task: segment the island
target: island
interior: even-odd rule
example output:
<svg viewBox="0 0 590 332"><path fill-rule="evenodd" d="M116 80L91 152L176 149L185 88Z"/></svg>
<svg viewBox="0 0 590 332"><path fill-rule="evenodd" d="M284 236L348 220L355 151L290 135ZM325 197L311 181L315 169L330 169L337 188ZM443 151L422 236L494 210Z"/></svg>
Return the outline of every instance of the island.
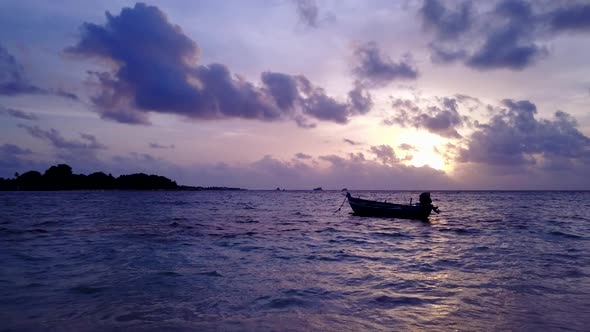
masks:
<svg viewBox="0 0 590 332"><path fill-rule="evenodd" d="M216 187L198 187L179 185L174 181L166 177L157 175L140 173L121 175L118 177L100 172L95 172L88 175L82 174L74 174L71 167L66 164L58 164L49 168L42 174L37 171L29 171L22 174L15 173L15 177L11 179L5 179L0 177L0 190L5 191L44 191L67 190L176 190L189 191L212 190L245 190L240 188Z"/></svg>

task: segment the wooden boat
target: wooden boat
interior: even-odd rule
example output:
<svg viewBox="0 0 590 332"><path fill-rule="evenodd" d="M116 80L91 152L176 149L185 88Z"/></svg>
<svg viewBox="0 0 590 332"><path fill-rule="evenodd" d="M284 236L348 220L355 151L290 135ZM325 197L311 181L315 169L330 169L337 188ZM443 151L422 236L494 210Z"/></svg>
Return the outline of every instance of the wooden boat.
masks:
<svg viewBox="0 0 590 332"><path fill-rule="evenodd" d="M397 218L427 220L432 211L439 213L438 207L431 205L430 193L422 193L420 196L420 203L412 205L405 205L354 198L351 194L347 192L346 196L351 207L355 215Z"/></svg>

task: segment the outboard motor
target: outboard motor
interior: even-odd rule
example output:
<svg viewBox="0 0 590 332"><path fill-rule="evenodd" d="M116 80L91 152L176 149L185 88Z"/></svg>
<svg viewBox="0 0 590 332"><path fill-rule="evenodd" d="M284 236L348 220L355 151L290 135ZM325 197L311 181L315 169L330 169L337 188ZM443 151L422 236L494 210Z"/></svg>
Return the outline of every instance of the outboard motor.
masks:
<svg viewBox="0 0 590 332"><path fill-rule="evenodd" d="M419 200L421 205L432 210L433 211L438 214L440 211L438 207L432 205L432 199L430 198L430 194L429 192L425 192L421 194L420 193Z"/></svg>

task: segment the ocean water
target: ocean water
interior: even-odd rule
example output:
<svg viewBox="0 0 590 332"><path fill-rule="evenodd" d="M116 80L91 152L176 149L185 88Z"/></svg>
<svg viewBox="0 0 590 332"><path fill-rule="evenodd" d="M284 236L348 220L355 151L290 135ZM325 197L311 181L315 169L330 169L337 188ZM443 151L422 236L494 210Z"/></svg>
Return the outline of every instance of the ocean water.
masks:
<svg viewBox="0 0 590 332"><path fill-rule="evenodd" d="M590 331L590 192L432 192L432 197L443 213L431 216L430 222L351 216L348 204L335 214L344 198L341 192L208 191L198 192L0 192L0 331L301 331L421 331ZM401 202L418 197L418 192L353 192L354 196Z"/></svg>

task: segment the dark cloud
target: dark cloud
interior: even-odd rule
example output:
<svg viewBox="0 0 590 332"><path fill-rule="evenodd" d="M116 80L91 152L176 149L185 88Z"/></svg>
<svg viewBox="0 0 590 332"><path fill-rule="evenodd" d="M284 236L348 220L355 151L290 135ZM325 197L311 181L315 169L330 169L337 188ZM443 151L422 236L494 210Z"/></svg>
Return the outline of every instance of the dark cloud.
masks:
<svg viewBox="0 0 590 332"><path fill-rule="evenodd" d="M404 59L399 62L395 62L388 57L382 55L376 43L374 42L368 42L368 43L357 45L354 50L355 64L353 71L358 80L362 85L370 87L381 87L386 85L395 80L402 79L416 79L418 76L418 70L410 63L409 59Z"/></svg>
<svg viewBox="0 0 590 332"><path fill-rule="evenodd" d="M415 147L412 145L405 143L403 143L399 145L399 147L400 149L406 151L417 151L416 147Z"/></svg>
<svg viewBox="0 0 590 332"><path fill-rule="evenodd" d="M45 130L35 126L29 126L20 124L19 127L24 128L31 136L46 142L55 149L55 154L50 161L44 162L45 166L57 163L66 163L87 172L95 171L97 167L103 170L109 169L110 165L105 165L98 157L98 152L108 148L98 141L95 136L81 132L79 140L73 139L65 139L58 130L54 129Z"/></svg>
<svg viewBox="0 0 590 332"><path fill-rule="evenodd" d="M186 36L179 27L170 23L164 14L156 7L138 3L132 8L124 8L118 16L107 13L106 25L87 23L83 25L81 38L77 45L65 49L68 54L83 57L91 57L108 60L116 65L114 72L89 72L98 82L99 92L92 97L92 101L103 118L130 124L149 124L147 112L173 113L192 118L204 119L239 118L272 121L292 119L301 127L309 128L315 126L309 122L308 118L341 123L347 123L349 116L366 113L372 104L369 95L359 87L354 87L345 103L327 95L323 89L315 86L305 77L264 71L261 76L262 86L258 86L234 74L223 64L197 65L199 49L196 43Z"/></svg>
<svg viewBox="0 0 590 332"><path fill-rule="evenodd" d="M71 151L85 151L106 149L106 146L98 142L95 136L83 133L80 134L82 140L69 140L64 138L59 131L55 129L45 130L42 129L37 126L29 126L20 124L19 127L23 128L32 136L47 142L56 148Z"/></svg>
<svg viewBox="0 0 590 332"><path fill-rule="evenodd" d="M467 58L468 54L466 50L462 49L446 48L440 45L432 42L429 46L431 51L431 62L438 64L447 64L455 62Z"/></svg>
<svg viewBox="0 0 590 332"><path fill-rule="evenodd" d="M303 107L304 113L320 120L331 121L338 123L348 123L349 108L348 104L340 102L333 98L325 94L324 89L319 89L303 101Z"/></svg>
<svg viewBox="0 0 590 332"><path fill-rule="evenodd" d="M25 120L38 120L38 116L33 113L24 112L24 111L11 108L7 108L2 106L0 106L0 115L5 115Z"/></svg>
<svg viewBox="0 0 590 332"><path fill-rule="evenodd" d="M537 61L540 57L544 56L548 53L544 47L532 43L524 30L529 28L523 25L527 22L521 21L517 24L510 24L493 31L488 35L484 44L474 53L467 59L466 64L471 67L484 70L486 69L505 68L517 70L521 70Z"/></svg>
<svg viewBox="0 0 590 332"><path fill-rule="evenodd" d="M395 152L391 146L387 145L380 145L378 146L371 146L370 151L371 152L376 156L379 161L386 165L391 165L397 163L401 160L397 158Z"/></svg>
<svg viewBox="0 0 590 332"><path fill-rule="evenodd" d="M461 94L455 94L454 96L459 103L469 103L469 102L482 105L481 104L483 103L478 98L467 95Z"/></svg>
<svg viewBox="0 0 590 332"><path fill-rule="evenodd" d="M47 89L39 87L29 82L25 74L23 66L16 59L13 55L11 55L0 43L0 95L15 96L13 95L31 94L54 95L73 100L78 100L78 96L72 93L59 89Z"/></svg>
<svg viewBox="0 0 590 332"><path fill-rule="evenodd" d="M433 29L436 33L437 37L441 39L451 39L456 38L471 28L473 22L472 5L471 1L466 1L460 4L454 9L448 9L439 0L425 0L420 11L424 24L427 29Z"/></svg>
<svg viewBox="0 0 590 332"><path fill-rule="evenodd" d="M27 157L32 155L34 153L29 149L20 147L13 144L4 144L0 146L0 177L9 178L14 177L15 172L24 172L33 169L37 169L40 164L36 162L26 159Z"/></svg>
<svg viewBox="0 0 590 332"><path fill-rule="evenodd" d="M153 149L174 149L175 147L175 145L173 144L168 145L164 145L157 143L149 143L149 147Z"/></svg>
<svg viewBox="0 0 590 332"><path fill-rule="evenodd" d="M111 158L115 163L122 164L130 163L137 164L152 164L162 160L161 158L158 158L146 153L132 152L125 156L116 155Z"/></svg>
<svg viewBox="0 0 590 332"><path fill-rule="evenodd" d="M282 109L285 114L295 114L293 117L300 127L311 127L300 114L309 116L319 120L330 121L340 123L347 123L350 116L367 113L371 108L373 104L370 94L357 84L349 93L347 102L341 102L328 95L323 88L314 86L307 78L301 75L294 76L281 73L265 72L261 75L262 82L266 88L266 94Z"/></svg>
<svg viewBox="0 0 590 332"><path fill-rule="evenodd" d="M312 156L302 153L298 153L294 156L298 159L311 159L312 157Z"/></svg>
<svg viewBox="0 0 590 332"><path fill-rule="evenodd" d="M22 155L29 155L33 152L29 149L24 149L19 147L19 146L12 144L4 144L0 146L0 155L4 156L11 155L15 156Z"/></svg>
<svg viewBox="0 0 590 332"><path fill-rule="evenodd" d="M552 28L556 31L590 31L590 4L586 3L574 3L567 7L559 8L548 14L548 19Z"/></svg>
<svg viewBox="0 0 590 332"><path fill-rule="evenodd" d="M457 3L444 2L436 0L426 0L419 12L426 28L434 31L436 39L429 44L433 63L448 63L461 60L468 66L479 70L502 69L521 70L532 65L549 53L545 43L560 33L571 31L582 32L590 32L590 4L578 1L550 2L515 0L504 0L496 2L492 7L484 6L479 2L464 1ZM458 5L453 10L452 5Z"/></svg>
<svg viewBox="0 0 590 332"><path fill-rule="evenodd" d="M156 7L138 3L132 8L124 8L118 16L107 13L107 23L103 26L86 22L82 28L82 36L77 45L66 49L67 53L84 57L95 57L114 61L119 66L114 73L95 73L99 80L101 92L92 100L103 117L126 123L147 123L147 117L142 112L153 111L165 113L174 113L196 118L209 119L228 117L239 117L251 119L272 120L282 117L281 110L277 107L260 91L250 83L231 74L223 64L212 64L208 66L195 66L199 53L199 49L195 42L186 36L178 26L169 23L165 15Z"/></svg>
<svg viewBox="0 0 590 332"><path fill-rule="evenodd" d="M61 97L75 101L79 101L80 100L78 96L75 94L71 92L66 91L61 89L53 89L49 91L55 95Z"/></svg>
<svg viewBox="0 0 590 332"><path fill-rule="evenodd" d="M256 87L251 83L244 80L238 77L233 77L226 66L219 64L212 64L207 66L199 66L196 71L196 77L200 80L202 87L199 92L199 99L195 100L197 108L201 112L199 116L205 118L236 117L240 117L248 119L257 119L270 121L281 119L284 115L284 110L277 107L268 97L264 92ZM161 100L163 107L169 101L166 96Z"/></svg>
<svg viewBox="0 0 590 332"><path fill-rule="evenodd" d="M354 89L349 92L347 102L342 102L328 95L323 88L315 86L305 77L301 75L293 76L279 73L266 72L262 74L262 81L267 89L270 96L278 105L282 107L285 113L291 113L296 111L319 120L330 121L338 123L347 123L350 116L367 113L371 108L373 104L370 94L357 84L355 85ZM308 127L305 123L300 123L301 116L297 113L294 118L301 127Z"/></svg>
<svg viewBox="0 0 590 332"><path fill-rule="evenodd" d="M298 127L306 129L311 129L316 127L317 126L315 123L311 123L308 118L305 117L300 115L296 115L295 114L294 119Z"/></svg>
<svg viewBox="0 0 590 332"><path fill-rule="evenodd" d="M16 61L15 57L8 53L8 51L0 44L0 82L10 82L19 81L23 80L23 67Z"/></svg>
<svg viewBox="0 0 590 332"><path fill-rule="evenodd" d="M355 88L348 93L348 97L349 107L351 109L350 114L364 114L370 111L373 105L372 96L359 84L355 84Z"/></svg>
<svg viewBox="0 0 590 332"><path fill-rule="evenodd" d="M563 168L583 164L587 166L590 161L590 139L579 131L576 127L576 121L568 114L560 111L556 112L552 120L537 120L535 116L537 112L536 106L529 101L515 101L507 99L503 101L504 108L500 112L492 117L488 123L479 125L477 130L467 138L467 146L458 150L456 161L463 163L475 163L493 166L501 166L509 172L517 172L532 166L551 168L559 167Z"/></svg>
<svg viewBox="0 0 590 332"><path fill-rule="evenodd" d="M357 85L354 89L349 92L349 98L347 102L341 102L332 97L328 96L323 88L315 87L311 89L304 89L304 93L308 95L301 100L303 113L320 120L332 121L338 123L347 123L350 116L367 113L372 106L372 100L370 94ZM305 86L310 86L306 84Z"/></svg>
<svg viewBox="0 0 590 332"><path fill-rule="evenodd" d="M96 79L98 83L100 91L95 95L90 98L103 119L115 121L121 123L150 125L147 113L136 110L132 105L134 91L130 84L113 78L111 74L106 72L99 72L89 71L88 74Z"/></svg>
<svg viewBox="0 0 590 332"><path fill-rule="evenodd" d="M283 109L292 109L295 107L295 103L300 99L300 95L298 87L300 80L304 80L304 78L289 75L281 73L269 72L263 72L261 75L261 79L263 83L267 88L279 107Z"/></svg>
<svg viewBox="0 0 590 332"><path fill-rule="evenodd" d="M297 12L300 19L304 24L315 29L318 25L318 16L319 10L317 4L315 0L292 0L295 4L297 8Z"/></svg>
<svg viewBox="0 0 590 332"><path fill-rule="evenodd" d="M335 154L320 156L319 159L328 162L334 168L343 168L347 167L347 164L351 163L351 162L358 165L364 163L368 161L362 152L356 153L349 153L344 156L340 156Z"/></svg>
<svg viewBox="0 0 590 332"><path fill-rule="evenodd" d="M423 128L434 134L449 138L460 138L461 136L456 129L463 126L467 119L467 116L461 116L458 110L458 105L456 99L452 98L441 98L436 101L436 104L423 107L410 100L395 99L391 105L397 114L383 121L388 125L398 125L405 127Z"/></svg>
<svg viewBox="0 0 590 332"><path fill-rule="evenodd" d="M338 189L345 187L351 189L361 189L370 188L378 190L383 189L395 190L425 188L448 188L456 186L442 171L438 171L428 167L419 167L407 166L401 163L385 164L379 160L366 159L362 153L356 153L343 156L333 155L321 156L320 159L330 164L327 170L312 168L298 170L302 182L294 184L299 188L313 188L319 186Z"/></svg>
<svg viewBox="0 0 590 332"><path fill-rule="evenodd" d="M45 90L29 83L24 74L24 69L22 65L17 62L16 58L0 45L0 95L36 94L40 94L45 93Z"/></svg>
<svg viewBox="0 0 590 332"><path fill-rule="evenodd" d="M354 146L358 145L362 145L362 143L345 138L346 139L343 139L344 142Z"/></svg>

